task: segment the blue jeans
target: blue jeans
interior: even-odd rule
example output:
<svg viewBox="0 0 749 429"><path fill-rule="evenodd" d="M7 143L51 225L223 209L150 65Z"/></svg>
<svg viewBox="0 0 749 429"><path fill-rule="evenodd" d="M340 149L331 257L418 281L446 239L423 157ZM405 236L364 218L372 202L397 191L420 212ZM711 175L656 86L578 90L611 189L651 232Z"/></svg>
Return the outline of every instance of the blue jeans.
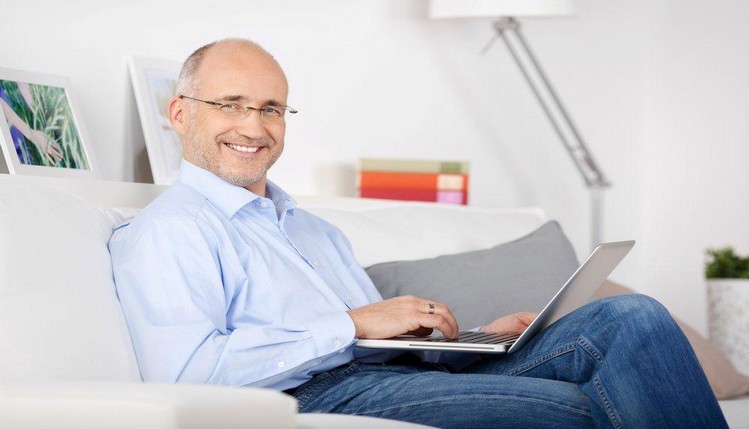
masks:
<svg viewBox="0 0 749 429"><path fill-rule="evenodd" d="M727 425L714 395L690 345L667 311L656 300L640 295L624 295L593 302L568 315L535 336L529 343L513 354L486 357L455 373L435 363L407 363L366 364L355 361L331 371L319 374L294 392L301 412L343 413L386 418L448 428L512 427L517 428L565 427L666 428L723 428Z"/></svg>

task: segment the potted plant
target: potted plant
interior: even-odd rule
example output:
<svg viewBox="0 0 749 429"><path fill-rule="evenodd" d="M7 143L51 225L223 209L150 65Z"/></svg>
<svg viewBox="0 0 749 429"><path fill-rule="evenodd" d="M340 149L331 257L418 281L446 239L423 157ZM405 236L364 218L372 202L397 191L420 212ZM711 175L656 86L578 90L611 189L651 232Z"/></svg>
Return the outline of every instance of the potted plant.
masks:
<svg viewBox="0 0 749 429"><path fill-rule="evenodd" d="M745 257L738 256L730 246L719 249L708 249L705 267L705 275L707 280L708 298L709 332L710 338L719 348L723 350L739 371L749 374L749 256Z"/></svg>

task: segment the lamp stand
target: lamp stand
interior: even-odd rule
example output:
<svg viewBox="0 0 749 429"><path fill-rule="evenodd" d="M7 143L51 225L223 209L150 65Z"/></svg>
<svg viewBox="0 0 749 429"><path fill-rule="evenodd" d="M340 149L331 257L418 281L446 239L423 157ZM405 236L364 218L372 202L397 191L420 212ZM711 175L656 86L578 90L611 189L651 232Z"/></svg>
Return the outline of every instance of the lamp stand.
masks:
<svg viewBox="0 0 749 429"><path fill-rule="evenodd" d="M592 213L591 242L593 248L602 242L603 232L603 191L611 185L606 179L585 144L583 139L563 105L538 61L521 33L520 24L515 18L508 17L497 20L494 24L496 35L491 42L499 38L504 41L512 56L552 125L555 131L582 177L590 192Z"/></svg>

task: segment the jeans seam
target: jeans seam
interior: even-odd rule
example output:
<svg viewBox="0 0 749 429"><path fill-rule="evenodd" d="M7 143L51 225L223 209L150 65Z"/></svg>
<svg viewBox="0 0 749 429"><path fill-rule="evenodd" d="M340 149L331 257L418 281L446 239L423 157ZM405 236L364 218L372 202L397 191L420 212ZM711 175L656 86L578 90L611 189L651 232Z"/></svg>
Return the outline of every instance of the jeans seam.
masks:
<svg viewBox="0 0 749 429"><path fill-rule="evenodd" d="M333 377L328 376L323 380L321 380L313 386L306 389L297 395L292 395L297 399L298 403L298 409L301 411L313 397L317 396L318 393L328 386Z"/></svg>
<svg viewBox="0 0 749 429"><path fill-rule="evenodd" d="M596 391L600 398L608 416L614 428L621 428L622 426L619 418L612 406L607 394L600 379L598 375L593 377L593 381Z"/></svg>
<svg viewBox="0 0 749 429"><path fill-rule="evenodd" d="M506 398L510 397L515 399L519 399L541 404L556 406L581 415L591 417L591 412L573 407L567 405L538 398L514 395L490 394L472 394L470 395L459 395L448 398L429 399L418 401L413 401L396 405L363 412L357 412L354 414L363 416L377 414L394 410L407 408L415 406L420 406L425 404L445 402L454 402L463 399L471 400L487 398Z"/></svg>
<svg viewBox="0 0 749 429"><path fill-rule="evenodd" d="M595 390L599 397L608 417L614 428L620 428L622 427L620 419L613 406L598 374L593 376L592 380ZM602 364L604 359L603 355L588 339L581 335L576 342L590 357L596 361L598 365Z"/></svg>
<svg viewBox="0 0 749 429"><path fill-rule="evenodd" d="M563 354L569 353L575 349L577 343L571 343L550 352L530 362L513 369L505 374L511 376L516 376L532 369L550 360Z"/></svg>
<svg viewBox="0 0 749 429"><path fill-rule="evenodd" d="M583 336L580 336L577 341L581 348L589 355L600 365L604 360L603 355L588 339Z"/></svg>

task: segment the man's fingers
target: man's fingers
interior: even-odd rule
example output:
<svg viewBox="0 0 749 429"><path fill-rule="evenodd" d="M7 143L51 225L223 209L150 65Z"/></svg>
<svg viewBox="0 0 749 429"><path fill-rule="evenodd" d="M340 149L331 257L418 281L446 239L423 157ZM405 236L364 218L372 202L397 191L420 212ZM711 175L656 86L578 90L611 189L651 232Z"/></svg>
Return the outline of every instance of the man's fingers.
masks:
<svg viewBox="0 0 749 429"><path fill-rule="evenodd" d="M445 337L453 339L458 336L458 325L453 314L446 305L414 296L401 296L351 310L348 313L354 323L357 338L387 338L406 333L414 335L430 335L433 329L437 329L442 332Z"/></svg>
<svg viewBox="0 0 749 429"><path fill-rule="evenodd" d="M530 325L533 321L538 315L538 313L528 312L521 312L516 314L516 315L521 321L527 325Z"/></svg>
<svg viewBox="0 0 749 429"><path fill-rule="evenodd" d="M441 303L431 303L434 307L434 312L430 314L442 316L445 320L446 323L450 326L450 330L455 333L455 336L450 336L450 338L456 337L459 330L459 327L457 321L452 313L449 308L445 305ZM444 334L444 330L440 329Z"/></svg>
<svg viewBox="0 0 749 429"><path fill-rule="evenodd" d="M441 316L444 322L447 326L443 329L438 326L433 326L436 328L445 336L449 338L456 338L458 335L458 323L449 307L440 302L428 301L427 304L427 315Z"/></svg>
<svg viewBox="0 0 749 429"><path fill-rule="evenodd" d="M432 328L422 327L421 327L417 329L406 333L407 335L422 336L428 336L432 334L433 330Z"/></svg>
<svg viewBox="0 0 749 429"><path fill-rule="evenodd" d="M434 328L440 331L446 337L450 339L456 338L458 333L457 325L450 323L447 318L441 315L435 314L427 314L423 316L420 322L421 326L429 328Z"/></svg>

